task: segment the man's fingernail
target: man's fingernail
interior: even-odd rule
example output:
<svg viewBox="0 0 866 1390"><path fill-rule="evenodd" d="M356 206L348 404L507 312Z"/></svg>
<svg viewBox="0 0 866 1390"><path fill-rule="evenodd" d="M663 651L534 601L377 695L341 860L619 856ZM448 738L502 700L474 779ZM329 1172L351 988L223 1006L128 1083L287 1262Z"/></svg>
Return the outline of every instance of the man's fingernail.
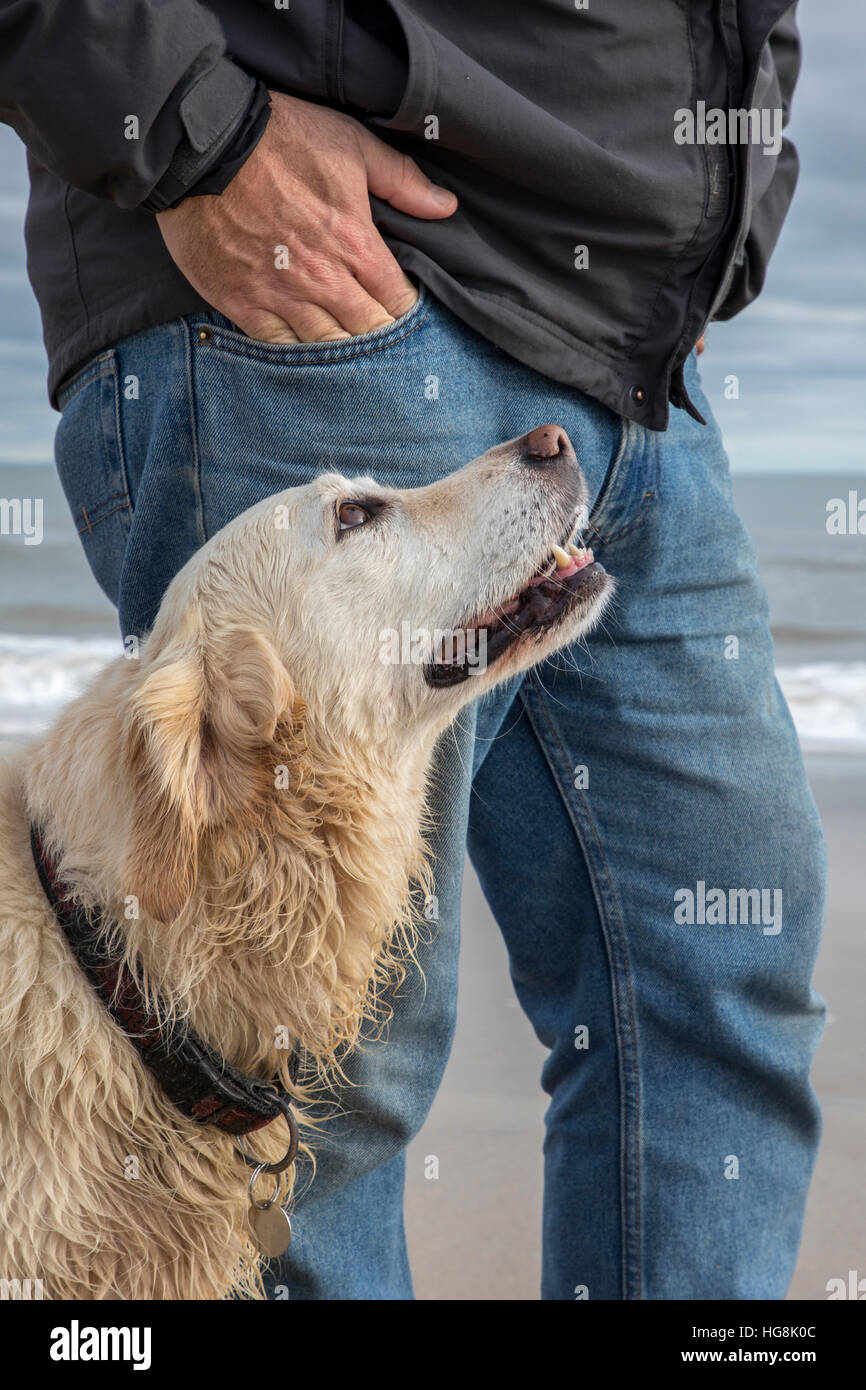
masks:
<svg viewBox="0 0 866 1390"><path fill-rule="evenodd" d="M431 195L436 202L443 206L452 204L455 200L455 195L450 191L439 185L431 184Z"/></svg>

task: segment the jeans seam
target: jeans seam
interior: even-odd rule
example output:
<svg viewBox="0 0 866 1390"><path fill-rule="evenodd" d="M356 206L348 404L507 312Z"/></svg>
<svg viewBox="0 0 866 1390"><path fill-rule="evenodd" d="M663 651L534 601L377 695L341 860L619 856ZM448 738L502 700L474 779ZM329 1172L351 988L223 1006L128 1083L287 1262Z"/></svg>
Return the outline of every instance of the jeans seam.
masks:
<svg viewBox="0 0 866 1390"><path fill-rule="evenodd" d="M556 762L551 757L544 738L539 736L540 746L550 766L586 862L606 942L610 941L610 928L616 929L621 957L629 1021L633 1044L625 1047L620 1022L622 1012L616 982L619 975L607 947L621 1081L630 1070L632 1082L633 1100L623 1085L620 1101L620 1179L621 1183L623 1266L622 1276L624 1297L627 1301L633 1288L636 1300L641 1298L642 1280L641 1255L640 1089L636 1012L624 930L611 874L597 827L585 798L575 788L586 823L591 833L600 859L606 886L603 890L591 856L587 854L583 836L568 796L564 795L557 776ZM538 713L567 767L570 761L555 724L549 716L542 692L538 692ZM540 736L531 701L526 692L529 687L525 682L520 691L532 728ZM629 1188L630 1177L634 1185L633 1200Z"/></svg>
<svg viewBox="0 0 866 1390"><path fill-rule="evenodd" d="M119 371L117 357L114 353L111 365L111 373L113 389L115 434L117 454L117 461L128 507L132 510L132 501L127 472L121 420Z"/></svg>
<svg viewBox="0 0 866 1390"><path fill-rule="evenodd" d="M183 341L185 360L185 380L190 433L193 455L192 467L193 479L193 493L195 501L195 523L199 544L203 545L208 539L204 519L201 467L201 452L199 446L197 417L193 376L193 365L191 333L183 322L180 326Z"/></svg>

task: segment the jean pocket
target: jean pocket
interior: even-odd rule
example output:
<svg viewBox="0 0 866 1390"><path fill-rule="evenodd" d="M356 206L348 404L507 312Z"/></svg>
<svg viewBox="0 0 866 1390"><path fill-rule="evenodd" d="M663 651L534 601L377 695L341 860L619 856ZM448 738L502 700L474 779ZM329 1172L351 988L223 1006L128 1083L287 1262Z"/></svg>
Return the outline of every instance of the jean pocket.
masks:
<svg viewBox="0 0 866 1390"><path fill-rule="evenodd" d="M58 395L61 417L55 437L55 461L61 483L91 571L104 593L117 604L122 564L131 525L133 506L127 479L121 434L118 370L114 350L101 353L61 387Z"/></svg>
<svg viewBox="0 0 866 1390"><path fill-rule="evenodd" d="M586 534L588 542L594 546L611 544L627 535L642 523L657 494L658 482L658 450L653 434L621 416L619 439L590 515Z"/></svg>
<svg viewBox="0 0 866 1390"><path fill-rule="evenodd" d="M431 298L425 286L419 283L417 297L412 306L392 323L349 338L323 342L270 343L249 337L227 318L215 310L189 316L187 321L192 331L194 348L228 354L277 366L306 366L350 361L360 356L378 352L395 345L421 326L431 309Z"/></svg>

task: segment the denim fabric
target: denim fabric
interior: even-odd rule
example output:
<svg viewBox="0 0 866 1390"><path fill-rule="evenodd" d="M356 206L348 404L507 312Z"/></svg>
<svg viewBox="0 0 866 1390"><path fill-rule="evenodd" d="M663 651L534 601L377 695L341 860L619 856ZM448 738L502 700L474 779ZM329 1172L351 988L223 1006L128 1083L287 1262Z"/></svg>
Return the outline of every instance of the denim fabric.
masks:
<svg viewBox="0 0 866 1390"><path fill-rule="evenodd" d="M314 1184L303 1171L292 1249L271 1273L271 1296L313 1299L400 1299L413 1297L402 1222L403 1149L427 1115L448 1057L456 1007L460 888L466 846L506 942L517 996L548 1052L541 1081L548 1094L542 1296L549 1299L781 1299L793 1268L821 1121L807 1073L823 1024L823 1004L809 987L822 921L825 864L822 836L790 717L775 681L766 603L751 542L733 507L727 458L691 355L685 382L708 427L675 410L667 433L653 433L520 364L467 328L422 287L417 305L391 327L337 343L270 347L247 338L217 313L203 313L137 334L99 356L66 390L57 438L58 467L94 573L117 606L125 635L148 628L168 580L207 537L256 500L330 468L404 487L439 478L494 445L548 422L565 426L588 480L593 503L588 540L619 586L604 625L585 642L467 708L438 745L435 862L440 921L420 955L426 983L410 977L399 993L387 1044L372 1044L353 1058L342 1113L326 1124ZM783 912L735 924L677 920L677 904L715 890L758 889Z"/></svg>

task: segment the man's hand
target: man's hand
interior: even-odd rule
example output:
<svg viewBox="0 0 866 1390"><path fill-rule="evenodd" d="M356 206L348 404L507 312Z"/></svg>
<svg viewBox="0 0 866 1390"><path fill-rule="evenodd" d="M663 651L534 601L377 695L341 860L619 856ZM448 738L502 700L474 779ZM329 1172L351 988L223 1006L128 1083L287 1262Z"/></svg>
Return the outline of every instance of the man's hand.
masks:
<svg viewBox="0 0 866 1390"><path fill-rule="evenodd" d="M274 343L328 341L364 333L391 323L411 307L418 295L372 223L368 192L416 218L443 218L456 210L456 196L431 182L411 159L388 146L350 116L298 99L272 92L272 113L262 139L221 196L192 197L157 215L163 239L176 265L204 299L253 338ZM277 269L277 246L288 247L288 268Z"/></svg>

